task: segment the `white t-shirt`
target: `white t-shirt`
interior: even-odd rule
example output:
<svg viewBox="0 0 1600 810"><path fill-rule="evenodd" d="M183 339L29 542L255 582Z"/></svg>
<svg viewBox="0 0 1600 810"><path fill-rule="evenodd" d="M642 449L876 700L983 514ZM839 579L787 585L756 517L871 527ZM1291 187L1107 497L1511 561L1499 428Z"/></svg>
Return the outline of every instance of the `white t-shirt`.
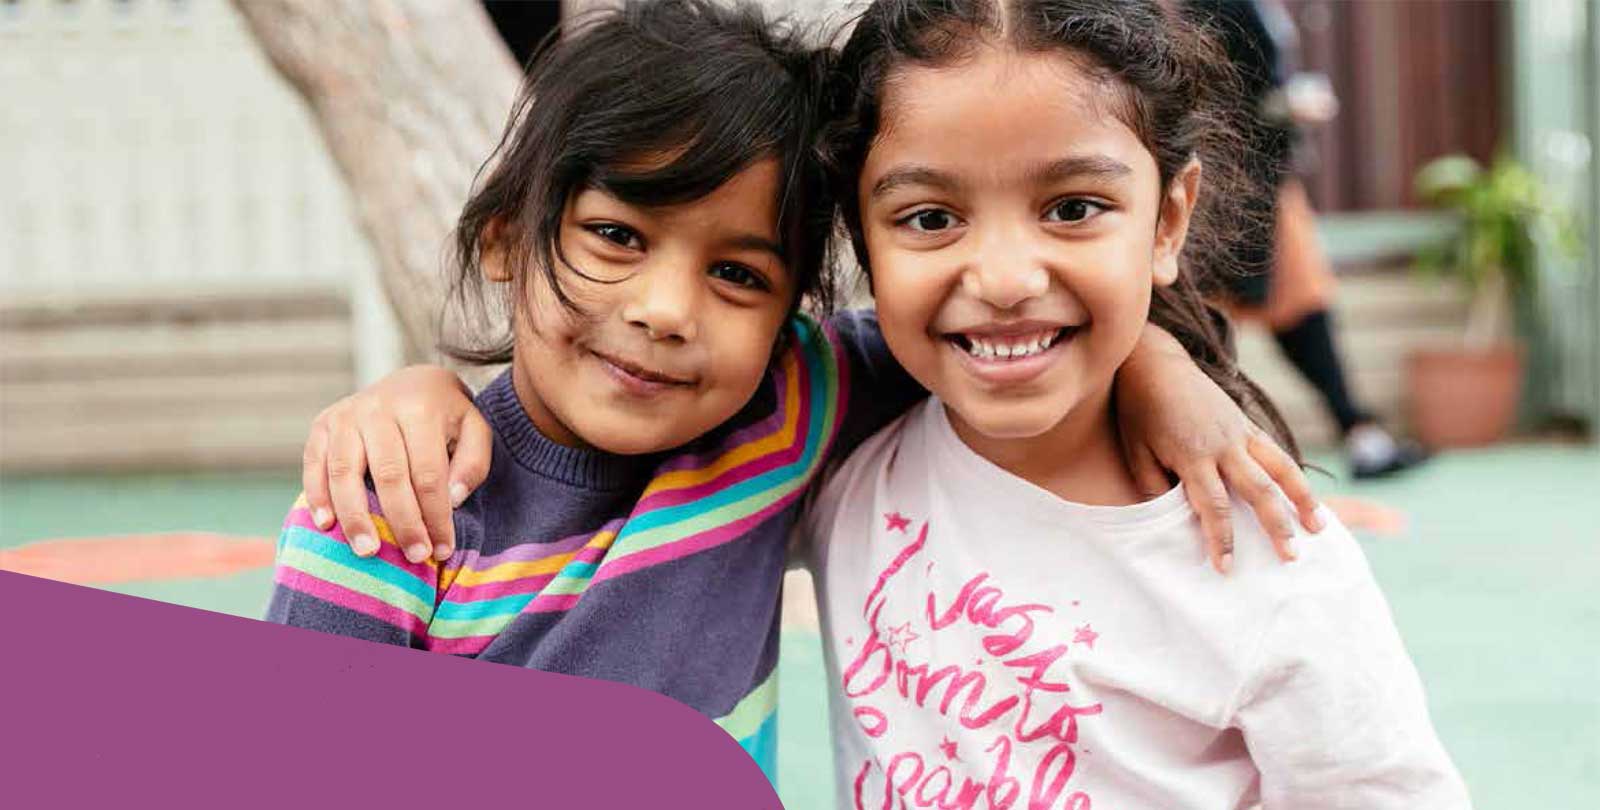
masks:
<svg viewBox="0 0 1600 810"><path fill-rule="evenodd" d="M930 399L860 447L821 488L801 527L810 536L828 672L840 807L1102 808L1316 808L1468 808L1466 790L1431 726L1419 680L1358 545L1325 508L1326 531L1296 538L1299 561L1282 565L1246 505L1237 503L1235 569L1224 579L1206 563L1196 518L1179 490L1133 507L1094 507L1070 503L993 465L960 442L938 401Z"/></svg>

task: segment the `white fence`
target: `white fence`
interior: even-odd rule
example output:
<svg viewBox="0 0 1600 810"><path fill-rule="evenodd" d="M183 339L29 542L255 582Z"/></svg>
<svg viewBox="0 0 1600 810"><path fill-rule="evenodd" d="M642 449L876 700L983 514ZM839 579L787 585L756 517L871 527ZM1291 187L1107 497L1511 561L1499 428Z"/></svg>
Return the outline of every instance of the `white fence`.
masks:
<svg viewBox="0 0 1600 810"><path fill-rule="evenodd" d="M100 285L157 282L200 284L265 279L340 283L368 259L349 216L341 185L299 101L262 58L233 8L221 0L12 0L0 4L0 139L0 195L7 238L0 254L0 282L6 290L91 290Z"/></svg>
<svg viewBox="0 0 1600 810"><path fill-rule="evenodd" d="M4 397L7 467L54 466L48 448L23 447L27 434L62 425L40 423L58 398L61 414L106 408L126 391L168 385L173 364L111 368L82 359L85 377L66 385L76 361L30 350L87 334L115 334L149 354L241 327L268 340L284 331L266 325L294 322L297 295L331 337L308 348L304 339L284 342L284 352L323 351L301 385L288 364L261 397L283 397L285 408L259 417L281 426L277 440L252 444L262 463L295 462L275 449L302 434L313 405L393 367L400 357L397 330L377 288L374 261L351 215L344 188L302 103L259 52L242 20L227 0L0 0L0 317L5 317ZM184 375L184 401L204 400L214 388L239 390L237 376L224 381L190 367ZM243 338L231 373L239 376L261 361L263 347ZM240 454L197 449L192 456L231 464L250 461ZM107 450L108 464L138 465L142 450ZM66 466L95 466L96 453L78 448L62 457ZM187 417L197 435L226 436L199 423L209 411L200 408ZM225 368L227 339L215 344L208 363ZM184 453L161 453L161 464L183 464ZM115 357L118 347L105 345L99 351ZM187 437L176 423L167 434Z"/></svg>

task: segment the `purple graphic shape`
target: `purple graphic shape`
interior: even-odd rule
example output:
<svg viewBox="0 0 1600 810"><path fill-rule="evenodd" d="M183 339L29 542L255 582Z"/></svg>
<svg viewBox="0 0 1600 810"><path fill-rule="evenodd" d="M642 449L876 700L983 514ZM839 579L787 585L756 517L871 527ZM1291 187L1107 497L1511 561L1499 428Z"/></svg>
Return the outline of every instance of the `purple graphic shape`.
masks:
<svg viewBox="0 0 1600 810"><path fill-rule="evenodd" d="M195 808L427 807L691 807L782 808L769 783L741 747L706 717L667 698L638 688L379 645L0 571L0 612L5 653L0 666L0 789L6 806L22 808L134 807Z"/></svg>

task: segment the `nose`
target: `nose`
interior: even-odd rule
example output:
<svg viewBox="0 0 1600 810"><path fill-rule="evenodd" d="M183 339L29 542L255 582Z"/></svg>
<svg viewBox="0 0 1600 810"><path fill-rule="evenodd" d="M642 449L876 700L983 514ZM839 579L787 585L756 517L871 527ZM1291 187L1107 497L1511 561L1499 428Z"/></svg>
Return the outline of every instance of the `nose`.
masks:
<svg viewBox="0 0 1600 810"><path fill-rule="evenodd" d="M1042 253L1034 249L1029 239L1023 233L999 233L992 238L979 241L979 250L961 280L966 293L999 309L1011 309L1045 294L1050 285L1050 272Z"/></svg>
<svg viewBox="0 0 1600 810"><path fill-rule="evenodd" d="M678 342L689 342L695 339L697 330L698 298L701 286L699 272L669 264L642 270L626 281L628 299L621 311L622 318L631 326L644 330L650 339Z"/></svg>

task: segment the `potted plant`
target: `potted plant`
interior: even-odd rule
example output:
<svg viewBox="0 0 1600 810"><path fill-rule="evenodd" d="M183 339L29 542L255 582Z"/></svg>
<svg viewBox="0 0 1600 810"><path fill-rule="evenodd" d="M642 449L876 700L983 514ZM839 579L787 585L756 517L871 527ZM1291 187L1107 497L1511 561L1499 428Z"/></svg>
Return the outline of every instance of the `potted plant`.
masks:
<svg viewBox="0 0 1600 810"><path fill-rule="evenodd" d="M1417 268L1426 274L1454 278L1471 294L1468 320L1460 347L1419 349L1406 359L1412 426L1418 438L1430 448L1489 445L1505 436L1515 419L1524 375L1523 345L1517 336L1515 312L1530 312L1537 275L1537 244L1544 242L1572 251L1576 240L1568 215L1554 207L1536 175L1516 161L1503 156L1487 169L1465 155L1452 155L1432 161L1417 172L1416 187L1420 198L1457 215L1460 226L1448 240L1418 252Z"/></svg>

